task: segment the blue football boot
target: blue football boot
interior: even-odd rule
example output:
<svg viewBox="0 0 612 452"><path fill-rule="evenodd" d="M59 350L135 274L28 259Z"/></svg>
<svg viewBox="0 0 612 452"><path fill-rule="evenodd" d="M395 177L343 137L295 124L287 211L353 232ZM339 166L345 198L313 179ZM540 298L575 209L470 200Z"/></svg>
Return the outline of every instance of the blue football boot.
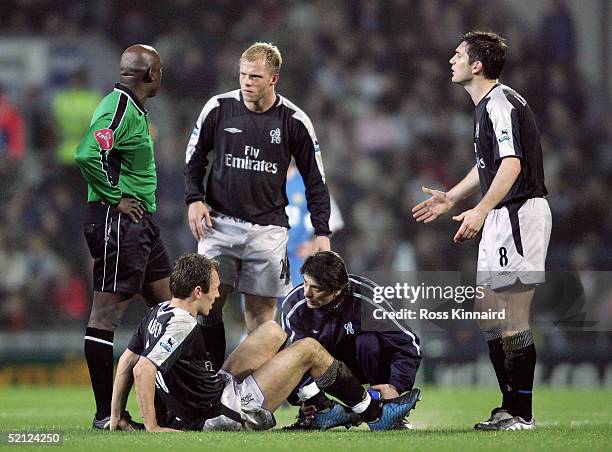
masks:
<svg viewBox="0 0 612 452"><path fill-rule="evenodd" d="M371 431L385 430L392 430L416 405L416 404L420 399L420 390L417 388L413 388L409 393L393 399L383 400L382 413L378 420L367 423Z"/></svg>
<svg viewBox="0 0 612 452"><path fill-rule="evenodd" d="M312 427L321 430L325 430L340 426L343 426L348 429L352 426L358 426L361 422L359 415L348 408L336 402L335 401L331 408L325 410L319 411L311 422Z"/></svg>

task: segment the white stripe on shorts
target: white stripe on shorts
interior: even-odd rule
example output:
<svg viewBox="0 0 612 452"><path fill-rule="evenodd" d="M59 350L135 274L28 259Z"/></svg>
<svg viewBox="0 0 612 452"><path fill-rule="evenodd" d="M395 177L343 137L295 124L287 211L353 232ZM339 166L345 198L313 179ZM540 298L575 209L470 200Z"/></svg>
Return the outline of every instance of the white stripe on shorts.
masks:
<svg viewBox="0 0 612 452"><path fill-rule="evenodd" d="M121 214L120 212L118 216L117 231L117 249L116 266L114 278L114 281L113 290L116 291L116 285L118 269L118 265L120 248L120 228Z"/></svg>
<svg viewBox="0 0 612 452"><path fill-rule="evenodd" d="M103 277L101 291L104 291L105 282L106 268L107 245L108 243L107 237L108 231L108 219L110 208L110 206L108 206L105 220L104 233L104 258L103 273Z"/></svg>

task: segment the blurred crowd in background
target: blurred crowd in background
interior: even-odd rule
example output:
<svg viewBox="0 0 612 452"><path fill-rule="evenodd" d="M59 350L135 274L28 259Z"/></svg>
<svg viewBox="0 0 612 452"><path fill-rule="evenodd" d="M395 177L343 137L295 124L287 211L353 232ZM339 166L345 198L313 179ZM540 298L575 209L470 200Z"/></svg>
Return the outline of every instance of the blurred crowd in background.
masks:
<svg viewBox="0 0 612 452"><path fill-rule="evenodd" d="M182 173L186 143L202 106L211 95L238 88L238 59L244 48L256 41L269 41L279 46L284 59L277 91L297 104L311 117L320 142L329 187L341 209L346 226L332 239L332 247L345 257L350 271L459 270L475 272L477 241L457 245L451 241L458 225L447 217L426 226L413 222L410 208L424 198L421 185L446 190L463 177L474 163L472 104L466 91L451 83L449 60L462 33L475 28L495 30L509 39L509 52L501 81L525 96L537 116L542 136L546 181L554 224L547 265L554 270L612 270L612 210L607 195L612 192L612 117L605 99L586 80L576 62L576 36L572 15L560 1L551 1L536 27L529 27L502 3L467 0L240 1L222 0L202 2L187 0L143 1L3 0L0 16L0 39L45 42L52 58L44 83L2 83L0 96L0 330L12 331L57 325L83 327L90 312L91 262L81 228L86 200L86 186L72 160L75 147L87 129L94 108L117 80L120 51L132 43L152 43L165 61L162 92L147 103L155 139L158 176L158 219L171 259L197 247L187 225ZM608 293L604 315L611 316L612 295ZM474 204L473 199L456 208L457 212Z"/></svg>

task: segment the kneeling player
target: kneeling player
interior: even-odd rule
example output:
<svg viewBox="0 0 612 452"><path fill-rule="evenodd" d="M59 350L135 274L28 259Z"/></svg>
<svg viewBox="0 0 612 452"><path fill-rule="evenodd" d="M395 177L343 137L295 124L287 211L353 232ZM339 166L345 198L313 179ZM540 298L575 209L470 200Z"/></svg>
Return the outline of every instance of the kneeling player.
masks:
<svg viewBox="0 0 612 452"><path fill-rule="evenodd" d="M370 385L372 390L377 392L383 400L395 400L404 392L409 392L408 398L416 403L420 391L413 387L421 358L419 340L413 332L398 324L394 326L397 331L363 331L362 326L362 314L380 306L373 301L373 290L377 285L366 278L348 273L343 258L333 251L322 251L309 256L300 269L305 283L296 286L284 300L282 308L282 324L292 342L307 337L315 338L333 356L345 362L351 371L362 383ZM309 429L330 428L334 426L326 423L318 413L332 403L321 394L310 401L317 401L317 406L304 401L311 396L309 386L313 379L305 378L296 394L301 406L298 422L287 428L294 429ZM398 419L394 429L413 429L406 419ZM290 402L296 402L295 398L290 398Z"/></svg>
<svg viewBox="0 0 612 452"><path fill-rule="evenodd" d="M344 363L335 359L314 339L303 339L278 352L287 336L274 321L262 324L229 356L221 371L215 372L196 321L197 314L207 315L218 294L219 280L216 262L196 254L185 254L177 260L169 280L173 298L152 308L142 321L119 362L113 393L111 423L111 430L131 430L130 426L123 414L131 384L135 382L138 403L147 431L206 430L266 430L276 425L272 412L281 405L306 372L312 377L318 389L311 392L314 398L321 389L339 399L374 429L384 429L403 417L409 408L401 398L391 403L382 403L370 397ZM156 415L155 395L164 404L164 416ZM328 416L345 416L344 411L336 410Z"/></svg>

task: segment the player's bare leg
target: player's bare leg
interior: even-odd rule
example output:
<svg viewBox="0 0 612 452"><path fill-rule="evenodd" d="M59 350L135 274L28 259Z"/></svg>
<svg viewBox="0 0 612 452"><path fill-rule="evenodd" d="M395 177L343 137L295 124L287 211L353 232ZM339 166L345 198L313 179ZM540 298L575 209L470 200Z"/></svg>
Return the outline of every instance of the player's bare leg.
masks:
<svg viewBox="0 0 612 452"><path fill-rule="evenodd" d="M119 325L131 298L132 294L106 292L94 291L93 302L87 327L96 328L109 331L114 331Z"/></svg>
<svg viewBox="0 0 612 452"><path fill-rule="evenodd" d="M113 380L113 348L114 330L119 326L132 294L94 291L93 302L84 340L84 350L96 403L96 413L93 424L95 428L105 429L110 423L110 414Z"/></svg>
<svg viewBox="0 0 612 452"><path fill-rule="evenodd" d="M258 326L229 356L223 365L223 369L241 381L246 377L254 372L276 355L288 336L281 327L274 321L269 321Z"/></svg>
<svg viewBox="0 0 612 452"><path fill-rule="evenodd" d="M410 394L385 403L371 398L345 364L332 357L319 342L312 338L306 338L296 342L276 355L252 375L263 393L265 401L263 406L264 410L275 411L307 372L315 382L300 389L301 397L305 404L310 404L326 392L351 407L348 411L340 404L333 402L331 407L324 407L323 412L314 404L318 412L315 417L315 427L325 429L340 426L356 425L362 420L369 423L370 430L389 430L413 408L417 401L419 392L415 389Z"/></svg>
<svg viewBox="0 0 612 452"><path fill-rule="evenodd" d="M381 404L377 401L373 401L357 379L344 364L331 356L319 342L311 338L305 338L294 343L280 352L253 373L253 377L259 386L265 398L263 408L273 412L279 407L301 380L305 373L309 373L314 380L314 392L309 397L313 398L323 390L346 404L365 421L373 421L381 415Z"/></svg>
<svg viewBox="0 0 612 452"><path fill-rule="evenodd" d="M510 337L522 331L530 330L529 316L531 304L535 291L532 287L518 286L511 290L504 291L496 293L500 309L505 309L506 317L501 323L502 337Z"/></svg>
<svg viewBox="0 0 612 452"><path fill-rule="evenodd" d="M265 408L272 411L279 407L301 380L304 374L308 372L315 379L320 376L334 363L334 359L315 339L307 338L296 342L276 355L253 374L265 397ZM360 392L363 392L360 384Z"/></svg>
<svg viewBox="0 0 612 452"><path fill-rule="evenodd" d="M142 295L144 299L146 304L151 307L162 302L170 300L172 297L169 286L169 276L155 281L150 282L143 287Z"/></svg>
<svg viewBox="0 0 612 452"><path fill-rule="evenodd" d="M245 301L245 310L244 315L248 334L255 330L257 326L269 321L274 320L276 313L277 298L272 297L265 297L244 293Z"/></svg>
<svg viewBox="0 0 612 452"><path fill-rule="evenodd" d="M481 299L476 299L474 305L474 311L481 312L487 312L490 310L495 313L499 312L498 303L498 299L494 291L487 287L482 287L485 296ZM501 329L501 319L479 319L478 324L481 331L488 331L497 328Z"/></svg>

